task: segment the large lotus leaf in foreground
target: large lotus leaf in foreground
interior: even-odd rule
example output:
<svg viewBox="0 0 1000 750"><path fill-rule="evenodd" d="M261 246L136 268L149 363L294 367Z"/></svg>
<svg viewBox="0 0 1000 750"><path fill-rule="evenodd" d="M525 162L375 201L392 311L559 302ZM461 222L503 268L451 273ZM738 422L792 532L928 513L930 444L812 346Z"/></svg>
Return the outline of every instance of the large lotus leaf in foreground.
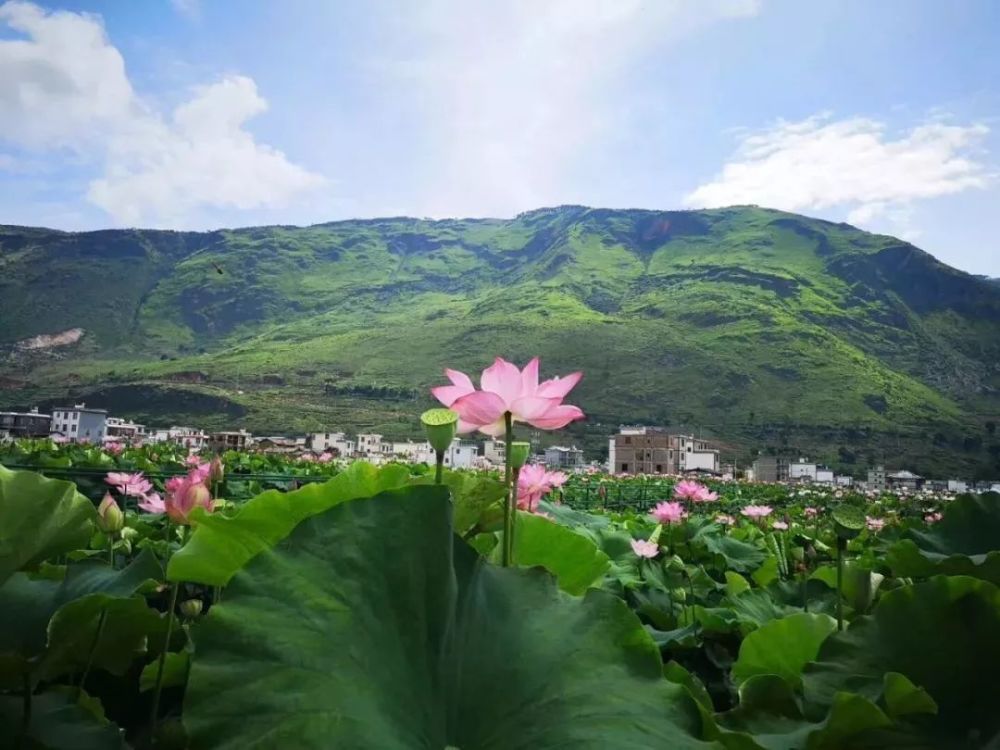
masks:
<svg viewBox="0 0 1000 750"><path fill-rule="evenodd" d="M266 491L246 502L233 517L195 511L196 528L186 545L171 557L167 570L167 577L173 581L186 581L218 586L225 585L233 574L258 553L269 548L290 533L300 521L349 500L370 497L384 490L402 486L410 479L407 466L396 465L378 469L370 464L358 461L328 482L309 484L294 492Z"/></svg>
<svg viewBox="0 0 1000 750"><path fill-rule="evenodd" d="M981 495L965 495L958 498L946 508L943 519L928 530L909 530L906 538L893 545L888 556L888 562L897 576L926 577L937 574L974 576L1000 585L1000 493L985 493Z"/></svg>
<svg viewBox="0 0 1000 750"><path fill-rule="evenodd" d="M48 479L37 473L26 471L12 471L0 466L0 585L15 572L35 565L53 557L86 545L92 535L97 514L91 501L79 493L71 482Z"/></svg>
<svg viewBox="0 0 1000 750"><path fill-rule="evenodd" d="M541 570L502 569L485 562L453 535L447 491L440 487L411 487L336 506L301 523L286 540L259 555L234 577L223 599L194 631L196 656L192 664L184 714L194 748L337 748L507 750L565 747L586 750L708 747L688 734L699 722L683 688L665 681L657 648L620 599L593 589L582 599L561 593L551 575Z"/></svg>
<svg viewBox="0 0 1000 750"><path fill-rule="evenodd" d="M845 632L833 634L823 642L815 662L807 666L802 675L806 700L824 707L832 704L838 691L856 692L871 700L884 700L891 712L899 713L899 686L909 684L897 678L886 679L887 673L899 673L917 688L923 688L938 707L937 716L921 720L931 732L950 741L974 740L971 747L986 746L1000 731L1000 712L997 701L1000 693L1000 590L990 583L972 577L941 577L920 584L899 588L884 595L872 615L857 619ZM950 747L943 739L936 747Z"/></svg>

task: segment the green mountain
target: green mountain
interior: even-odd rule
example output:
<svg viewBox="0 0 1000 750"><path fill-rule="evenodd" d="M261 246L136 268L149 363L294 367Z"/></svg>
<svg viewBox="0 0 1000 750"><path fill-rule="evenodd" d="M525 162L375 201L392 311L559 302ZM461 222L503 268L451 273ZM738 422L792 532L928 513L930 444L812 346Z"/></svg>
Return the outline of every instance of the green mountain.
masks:
<svg viewBox="0 0 1000 750"><path fill-rule="evenodd" d="M716 436L742 461L756 448L800 451L847 469L882 460L926 471L1000 474L1000 286L950 268L908 243L838 224L755 207L676 212L561 207L528 212L510 220L421 220L406 218L347 221L305 227L276 226L206 232L123 230L78 233L0 226L0 405L44 405L73 396L154 423L241 424L264 432L374 428L388 435L418 434L417 414L431 403L427 391L446 365L476 372L498 353L519 362L540 353L544 376L581 368L587 375L572 397L591 417L560 439L585 444L596 458L619 422L663 423Z"/></svg>

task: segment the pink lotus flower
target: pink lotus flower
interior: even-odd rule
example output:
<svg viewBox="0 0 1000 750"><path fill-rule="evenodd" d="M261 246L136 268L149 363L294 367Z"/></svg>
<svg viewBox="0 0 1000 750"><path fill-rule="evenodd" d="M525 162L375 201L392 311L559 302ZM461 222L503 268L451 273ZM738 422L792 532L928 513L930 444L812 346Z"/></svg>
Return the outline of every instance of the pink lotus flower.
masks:
<svg viewBox="0 0 1000 750"><path fill-rule="evenodd" d="M943 517L942 513L938 512L933 512L925 515L924 517L924 521L929 524L933 524L941 521Z"/></svg>
<svg viewBox="0 0 1000 750"><path fill-rule="evenodd" d="M741 510L741 514L748 518L757 519L765 518L773 513L773 508L765 505L748 505Z"/></svg>
<svg viewBox="0 0 1000 750"><path fill-rule="evenodd" d="M688 515L680 502L672 502L662 501L653 508L650 514L658 523L665 524L678 524Z"/></svg>
<svg viewBox="0 0 1000 750"><path fill-rule="evenodd" d="M715 517L715 522L723 526L727 526L734 525L736 521L734 517L726 514L720 514Z"/></svg>
<svg viewBox="0 0 1000 750"><path fill-rule="evenodd" d="M208 512L215 510L210 491L204 482L204 478L197 468L185 476L172 477L165 484L167 494L165 499L152 492L140 501L139 507L150 513L158 514L165 512L173 522L185 525L189 524L188 516L195 507L202 507Z"/></svg>
<svg viewBox="0 0 1000 750"><path fill-rule="evenodd" d="M685 480L678 483L674 488L674 497L680 500L685 500L698 503L715 501L718 497L717 493L710 491L709 488L695 481Z"/></svg>
<svg viewBox="0 0 1000 750"><path fill-rule="evenodd" d="M659 548L657 543L649 540L634 539L630 542L634 553L641 558L653 559L659 552Z"/></svg>
<svg viewBox="0 0 1000 750"><path fill-rule="evenodd" d="M204 462L195 465L189 472L188 476L198 482L205 483L208 481L211 473L211 462Z"/></svg>
<svg viewBox="0 0 1000 750"><path fill-rule="evenodd" d="M124 449L122 444L118 442L109 442L104 444L104 449L107 453L111 455L116 456L120 455Z"/></svg>
<svg viewBox="0 0 1000 750"><path fill-rule="evenodd" d="M869 530L875 532L881 531L885 525L885 521L882 519L866 516L866 525Z"/></svg>
<svg viewBox="0 0 1000 750"><path fill-rule="evenodd" d="M317 461L320 463L329 463L333 458L333 454L329 452L324 452L318 456Z"/></svg>
<svg viewBox="0 0 1000 750"><path fill-rule="evenodd" d="M772 528L776 530L783 531L787 530L789 527L788 523L781 521L774 521L772 524Z"/></svg>
<svg viewBox="0 0 1000 750"><path fill-rule="evenodd" d="M813 507L806 507L803 511L805 516L808 518L815 518L818 514L818 510Z"/></svg>
<svg viewBox="0 0 1000 750"><path fill-rule="evenodd" d="M534 358L520 371L516 365L497 357L493 365L483 370L480 381L481 390L477 391L470 378L462 372L446 368L445 373L452 384L433 388L431 393L444 405L459 413L458 433L465 433L476 430L495 437L505 434L504 414L510 411L513 422L524 422L540 429L551 430L561 428L573 421L584 418L584 414L578 407L562 404L563 399L582 377L582 373L576 372L562 378L554 378L538 384L539 358Z"/></svg>
<svg viewBox="0 0 1000 750"><path fill-rule="evenodd" d="M202 460L200 456L196 454L193 454L186 457L184 463L189 467L196 467L202 464Z"/></svg>
<svg viewBox="0 0 1000 750"><path fill-rule="evenodd" d="M541 499L553 489L563 485L567 479L567 475L561 472L549 472L544 466L537 464L527 464L521 468L518 479L517 498L517 508L534 513Z"/></svg>
<svg viewBox="0 0 1000 750"><path fill-rule="evenodd" d="M131 474L120 472L109 472L105 478L105 482L119 490L120 493L125 496L142 497L148 494L152 489L152 484L144 476L141 472Z"/></svg>

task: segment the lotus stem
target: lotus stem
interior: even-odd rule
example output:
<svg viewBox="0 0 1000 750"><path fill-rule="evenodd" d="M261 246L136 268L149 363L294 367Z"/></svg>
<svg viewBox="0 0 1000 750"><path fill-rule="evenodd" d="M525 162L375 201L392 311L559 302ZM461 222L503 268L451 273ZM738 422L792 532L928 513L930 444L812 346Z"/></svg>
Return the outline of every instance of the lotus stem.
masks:
<svg viewBox="0 0 1000 750"><path fill-rule="evenodd" d="M444 451L436 451L435 480L435 484L438 485L442 484L443 478Z"/></svg>
<svg viewBox="0 0 1000 750"><path fill-rule="evenodd" d="M516 534L517 516L517 495L519 483L520 471L520 467L514 467L512 474L512 479L511 494L513 498L511 513L511 518L510 531L508 545L508 556L511 564L516 564L514 551L515 547L514 543Z"/></svg>
<svg viewBox="0 0 1000 750"><path fill-rule="evenodd" d="M89 650L87 662L79 681L77 689L77 699L78 701L84 688L86 680L92 667L94 657L96 650L99 645L105 627L107 615L107 610L102 608L99 618L95 634Z"/></svg>
<svg viewBox="0 0 1000 750"><path fill-rule="evenodd" d="M151 714L151 727L150 734L151 742L155 738L158 721L159 707L165 663L173 628L174 616L180 584L176 582L172 586L169 607L167 615L167 627L161 652L159 658Z"/></svg>
<svg viewBox="0 0 1000 750"><path fill-rule="evenodd" d="M509 411L504 413L505 427L505 486L506 490L504 514L504 535L502 553L502 566L510 567L510 549L509 541L512 533L513 499L512 478L511 447L513 436L512 415Z"/></svg>
<svg viewBox="0 0 1000 750"><path fill-rule="evenodd" d="M837 606L837 615L838 631L843 631L843 625L844 621L843 612L843 563L844 551L846 547L846 541L838 536L837 543L837 589L838 593Z"/></svg>

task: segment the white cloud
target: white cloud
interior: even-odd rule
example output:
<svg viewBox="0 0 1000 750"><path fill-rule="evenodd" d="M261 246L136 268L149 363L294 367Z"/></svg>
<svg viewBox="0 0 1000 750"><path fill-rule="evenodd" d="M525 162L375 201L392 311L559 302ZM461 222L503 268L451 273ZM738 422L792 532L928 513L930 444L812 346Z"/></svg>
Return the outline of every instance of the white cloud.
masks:
<svg viewBox="0 0 1000 750"><path fill-rule="evenodd" d="M603 136L615 132L620 114L614 98L626 67L650 52L716 21L755 14L760 4L755 0L661 0L649 4L634 0L513 0L509 2L432 0L413 4L397 18L399 33L409 39L412 56L381 63L380 71L396 75L405 93L418 97L431 135L429 149L440 156L431 179L425 186L422 213L436 216L508 214L560 198L571 201L577 196L569 175L587 148L601 146Z"/></svg>
<svg viewBox="0 0 1000 750"><path fill-rule="evenodd" d="M889 135L885 124L871 119L853 118L835 121L824 113L799 122L782 121L763 131L745 134L735 155L712 181L698 187L683 199L690 207L714 207L750 203L793 211L833 209L847 213L847 221L866 226L882 219L911 240L917 235L911 221L913 204L920 200L988 187L994 178L982 161L977 148L990 130L983 124L954 125L939 121L927 121L896 137Z"/></svg>
<svg viewBox="0 0 1000 750"><path fill-rule="evenodd" d="M202 206L244 209L280 207L299 194L314 190L326 180L289 161L283 153L257 141L244 127L247 120L267 109L252 79L236 75L197 89L190 100L177 107L168 121L139 99L127 76L123 58L108 39L98 16L66 12L49 13L28 2L10 2L0 5L0 21L26 38L0 41L0 140L31 151L64 150L84 160L95 160L104 174L91 182L86 196L120 223L179 227L188 225Z"/></svg>

